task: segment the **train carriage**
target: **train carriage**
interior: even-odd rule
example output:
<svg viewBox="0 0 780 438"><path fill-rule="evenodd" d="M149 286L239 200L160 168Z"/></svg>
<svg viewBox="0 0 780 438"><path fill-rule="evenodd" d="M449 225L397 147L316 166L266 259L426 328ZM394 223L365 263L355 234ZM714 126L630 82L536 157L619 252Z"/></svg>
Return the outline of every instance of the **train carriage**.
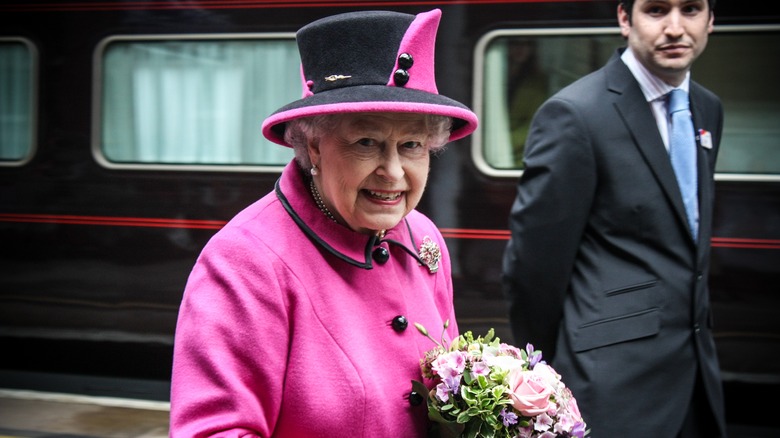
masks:
<svg viewBox="0 0 780 438"><path fill-rule="evenodd" d="M622 42L615 19L615 0L419 1L165 1L161 0L45 1L0 2L0 352L0 386L167 400L176 314L187 276L202 246L230 217L271 189L292 152L263 140L259 125L271 111L300 96L295 30L320 17L353 10L390 9L414 14L437 7L443 10L436 51L436 71L440 92L470 105L481 118L480 129L433 159L429 186L419 208L440 226L453 258L456 308L461 329L482 332L493 326L504 340L512 342L500 280L501 254L509 236L507 219L522 166L522 149L528 121L544 98L603 64ZM716 7L716 28L706 52L693 68L693 78L722 96L727 119L717 168L711 279L715 329L731 418L744 414L740 398L780 386L780 145L780 85L780 17L721 0Z"/></svg>

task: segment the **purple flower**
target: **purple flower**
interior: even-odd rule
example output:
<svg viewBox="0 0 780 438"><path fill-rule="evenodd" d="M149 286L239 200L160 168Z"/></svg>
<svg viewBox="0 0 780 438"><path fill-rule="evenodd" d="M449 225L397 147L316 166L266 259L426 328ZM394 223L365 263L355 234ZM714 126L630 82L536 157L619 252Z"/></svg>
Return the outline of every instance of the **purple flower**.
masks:
<svg viewBox="0 0 780 438"><path fill-rule="evenodd" d="M440 400L441 402L446 403L448 402L450 393L449 389L443 381L436 386L435 390L436 398Z"/></svg>
<svg viewBox="0 0 780 438"><path fill-rule="evenodd" d="M542 413L537 416L534 422L534 429L537 431L548 431L552 427L554 422L552 418L548 415L546 413Z"/></svg>
<svg viewBox="0 0 780 438"><path fill-rule="evenodd" d="M585 427L586 427L584 422L577 422L571 432L571 435L578 438L584 438L585 434Z"/></svg>
<svg viewBox="0 0 780 438"><path fill-rule="evenodd" d="M542 358L541 352L535 350L532 344L528 343L526 346L526 351L528 356L529 364L529 368L533 369L537 363L541 362Z"/></svg>
<svg viewBox="0 0 780 438"><path fill-rule="evenodd" d="M533 435L533 430L532 426L528 425L530 426L520 427L518 429L518 433L517 438L531 438Z"/></svg>
<svg viewBox="0 0 780 438"><path fill-rule="evenodd" d="M490 373L490 368L485 362L481 361L477 361L472 363L471 373L473 377L481 375L484 376L488 376Z"/></svg>
<svg viewBox="0 0 780 438"><path fill-rule="evenodd" d="M439 376L443 378L459 376L463 373L466 365L466 357L461 351L455 351L440 355L432 362L432 368Z"/></svg>
<svg viewBox="0 0 780 438"><path fill-rule="evenodd" d="M508 427L517 423L518 419L518 416L513 412L509 411L505 408L501 411L500 415L502 419L504 426Z"/></svg>
<svg viewBox="0 0 780 438"><path fill-rule="evenodd" d="M436 388L436 395L439 400L446 403L449 399L450 394L454 394L458 392L460 387L460 376L448 376L442 378L441 383L438 384Z"/></svg>

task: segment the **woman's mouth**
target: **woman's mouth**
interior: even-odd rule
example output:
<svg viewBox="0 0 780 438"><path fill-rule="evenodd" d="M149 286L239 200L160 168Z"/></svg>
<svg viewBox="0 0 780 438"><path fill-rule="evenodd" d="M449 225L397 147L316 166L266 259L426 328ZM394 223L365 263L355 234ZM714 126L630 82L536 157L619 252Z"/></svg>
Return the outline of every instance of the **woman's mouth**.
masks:
<svg viewBox="0 0 780 438"><path fill-rule="evenodd" d="M388 202L397 200L402 194L402 192L380 192L369 190L365 190L369 197L375 199L383 201L388 201Z"/></svg>

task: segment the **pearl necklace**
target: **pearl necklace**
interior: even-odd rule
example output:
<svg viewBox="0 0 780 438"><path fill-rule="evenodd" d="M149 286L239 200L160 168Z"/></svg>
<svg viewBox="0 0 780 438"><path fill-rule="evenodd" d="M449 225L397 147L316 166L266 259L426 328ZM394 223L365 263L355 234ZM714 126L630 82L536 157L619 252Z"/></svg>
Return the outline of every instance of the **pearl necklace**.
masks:
<svg viewBox="0 0 780 438"><path fill-rule="evenodd" d="M316 187L313 179L311 179L309 184L311 193L319 210L323 213L330 219L335 222L337 222L334 216L326 206L323 201Z"/></svg>
<svg viewBox="0 0 780 438"><path fill-rule="evenodd" d="M323 213L330 219L334 222L339 223L324 203L317 189L313 179L311 179L309 185L311 193L319 210ZM380 230L376 235L380 239L384 239L387 230Z"/></svg>

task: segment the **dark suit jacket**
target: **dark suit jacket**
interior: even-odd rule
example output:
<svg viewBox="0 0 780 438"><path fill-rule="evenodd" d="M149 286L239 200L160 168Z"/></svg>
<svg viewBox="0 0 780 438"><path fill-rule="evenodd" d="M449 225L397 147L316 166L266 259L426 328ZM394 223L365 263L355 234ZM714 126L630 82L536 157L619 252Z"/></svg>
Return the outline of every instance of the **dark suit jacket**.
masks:
<svg viewBox="0 0 780 438"><path fill-rule="evenodd" d="M721 431L725 431L721 383L711 327L708 278L714 184L713 174L722 128L722 106L717 96L692 81L690 95L695 128L711 132L712 148L698 147L700 229L698 241L694 241L686 223L684 208L671 163L649 106L632 74L616 54L603 68L583 78L553 96L537 111L526 146L525 167L510 217L511 239L504 258L504 278L515 342L524 345L527 341L540 348L573 392L595 438L676 436L687 410L698 371L701 375Z"/></svg>

